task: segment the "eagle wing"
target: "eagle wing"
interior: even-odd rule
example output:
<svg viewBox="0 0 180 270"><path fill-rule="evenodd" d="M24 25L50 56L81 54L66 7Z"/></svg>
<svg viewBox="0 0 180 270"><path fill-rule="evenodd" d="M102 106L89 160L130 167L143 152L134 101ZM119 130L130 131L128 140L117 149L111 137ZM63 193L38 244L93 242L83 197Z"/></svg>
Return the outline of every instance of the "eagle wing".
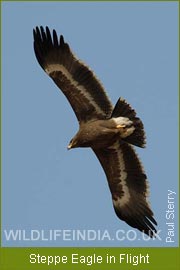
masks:
<svg viewBox="0 0 180 270"><path fill-rule="evenodd" d="M55 30L53 30L52 36L48 27L44 31L43 27L37 27L33 30L34 40L34 49L36 57L40 65L62 91L69 101L77 117L79 122L85 122L89 121L93 119L105 119L109 117L112 111L112 105L103 88L101 84L90 69L77 59L71 50L68 44L64 42L63 36L61 36L59 40Z"/></svg>
<svg viewBox="0 0 180 270"><path fill-rule="evenodd" d="M153 214L147 201L148 191L148 186L147 179L140 161L134 149L131 145L117 141L116 143L109 148L105 149L93 149L103 168L107 177L108 182L112 197L114 209L118 217L123 220L132 227L136 228L145 233L151 237L155 236L156 230L153 224L158 225L153 217Z"/></svg>

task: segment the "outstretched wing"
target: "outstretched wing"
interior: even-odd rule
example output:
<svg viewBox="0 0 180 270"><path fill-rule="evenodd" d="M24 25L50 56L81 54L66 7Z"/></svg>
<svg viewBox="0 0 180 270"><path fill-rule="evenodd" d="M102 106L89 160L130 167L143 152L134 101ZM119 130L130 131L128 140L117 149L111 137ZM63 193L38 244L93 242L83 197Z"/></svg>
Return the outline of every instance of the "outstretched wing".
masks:
<svg viewBox="0 0 180 270"><path fill-rule="evenodd" d="M101 164L104 170L107 177L110 190L112 194L113 205L117 216L131 226L138 229L151 237L155 236L156 230L153 224L158 225L153 217L153 214L147 201L148 186L146 176L143 169L138 157L135 151L131 145L125 143L115 142L117 143L107 149L93 149Z"/></svg>
<svg viewBox="0 0 180 270"><path fill-rule="evenodd" d="M70 48L68 44L64 42L63 36L61 36L59 40L55 30L53 30L52 36L47 26L45 31L43 27L37 27L33 30L34 40L34 49L36 57L40 65L53 80L66 96L70 103L80 123L81 121L85 122L94 119L105 119L109 117L112 111L112 107L111 103L106 94L102 86L95 76L92 71L75 57Z"/></svg>

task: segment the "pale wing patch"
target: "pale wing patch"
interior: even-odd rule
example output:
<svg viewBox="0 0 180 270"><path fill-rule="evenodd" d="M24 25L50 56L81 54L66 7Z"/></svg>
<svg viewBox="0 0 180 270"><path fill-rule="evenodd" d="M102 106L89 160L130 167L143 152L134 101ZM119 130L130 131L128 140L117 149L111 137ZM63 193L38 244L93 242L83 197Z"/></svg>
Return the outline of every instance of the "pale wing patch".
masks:
<svg viewBox="0 0 180 270"><path fill-rule="evenodd" d="M136 156L136 158L137 158L141 168L142 171L145 175L145 170L140 158L139 157L138 153L136 151L133 146L128 145L130 146L128 147L131 147L133 150ZM147 177L146 179L146 191L144 195L146 199L147 198L148 198L150 194L149 193L149 183ZM150 208L150 204L147 200L147 202Z"/></svg>
<svg viewBox="0 0 180 270"><path fill-rule="evenodd" d="M81 94L85 96L88 100L91 105L95 108L96 112L100 114L104 114L104 112L97 104L90 94L83 85L80 84L75 80L74 79L67 69L62 65L60 64L51 64L46 67L45 70L48 75L51 75L52 72L59 71L69 80L71 84L79 90Z"/></svg>
<svg viewBox="0 0 180 270"><path fill-rule="evenodd" d="M113 199L113 203L116 208L121 207L125 205L129 202L130 198L130 194L129 189L126 182L127 176L128 176L127 173L125 166L124 158L123 157L123 153L121 149L120 150L119 145L120 144L116 143L114 145L109 148L113 149L117 149L118 161L117 167L118 167L120 173L119 177L119 181L118 185L121 185L123 195L120 197L116 197L116 200Z"/></svg>

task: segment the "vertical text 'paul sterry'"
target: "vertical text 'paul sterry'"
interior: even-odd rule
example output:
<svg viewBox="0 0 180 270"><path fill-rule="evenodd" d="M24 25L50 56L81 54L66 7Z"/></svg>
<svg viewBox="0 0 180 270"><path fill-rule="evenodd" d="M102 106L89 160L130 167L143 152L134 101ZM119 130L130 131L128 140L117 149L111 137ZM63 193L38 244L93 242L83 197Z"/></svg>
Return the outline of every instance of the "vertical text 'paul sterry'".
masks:
<svg viewBox="0 0 180 270"><path fill-rule="evenodd" d="M175 225L174 221L175 215L175 198L176 192L169 190L168 191L168 203L166 213L166 219L167 231L166 242L171 243L175 242L174 241L175 233Z"/></svg>

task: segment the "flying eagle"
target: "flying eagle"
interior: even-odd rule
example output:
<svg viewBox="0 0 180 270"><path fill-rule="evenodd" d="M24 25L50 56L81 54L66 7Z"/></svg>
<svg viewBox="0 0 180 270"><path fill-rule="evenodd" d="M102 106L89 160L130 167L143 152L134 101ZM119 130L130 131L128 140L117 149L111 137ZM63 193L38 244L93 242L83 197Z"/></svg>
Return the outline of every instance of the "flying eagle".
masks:
<svg viewBox="0 0 180 270"><path fill-rule="evenodd" d="M117 216L131 226L143 232L153 238L157 232L154 226L158 224L153 217L153 213L147 200L148 194L148 185L146 175L139 159L134 149L133 145L140 147L145 147L145 135L142 121L136 116L136 112L131 107L124 99L120 98L117 102L114 108L103 87L92 71L86 65L76 58L69 46L64 40L62 34L59 39L55 30L51 33L48 27L44 28L41 26L40 28L36 27L33 31L34 39L34 49L37 60L40 65L62 91L70 103L75 113L79 123L79 130L68 145L68 149L79 147L91 147L104 169L112 196L113 205Z"/></svg>

